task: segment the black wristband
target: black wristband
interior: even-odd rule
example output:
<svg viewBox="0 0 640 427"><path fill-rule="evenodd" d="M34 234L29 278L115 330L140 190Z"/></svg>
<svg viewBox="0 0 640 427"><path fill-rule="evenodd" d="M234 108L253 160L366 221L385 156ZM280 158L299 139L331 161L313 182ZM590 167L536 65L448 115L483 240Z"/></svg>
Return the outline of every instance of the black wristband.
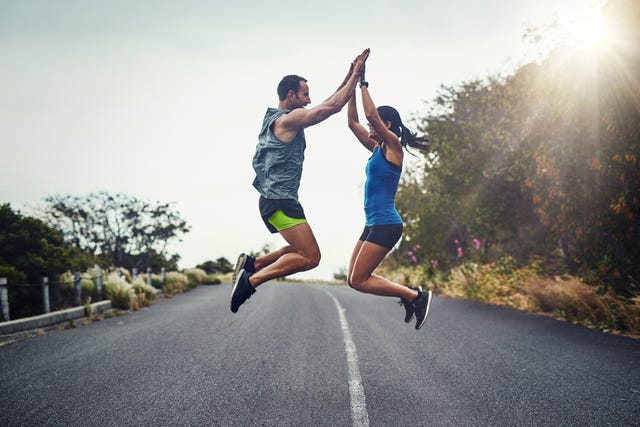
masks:
<svg viewBox="0 0 640 427"><path fill-rule="evenodd" d="M361 81L359 85L360 85L360 88L364 87L363 86L368 88L369 84L367 81Z"/></svg>

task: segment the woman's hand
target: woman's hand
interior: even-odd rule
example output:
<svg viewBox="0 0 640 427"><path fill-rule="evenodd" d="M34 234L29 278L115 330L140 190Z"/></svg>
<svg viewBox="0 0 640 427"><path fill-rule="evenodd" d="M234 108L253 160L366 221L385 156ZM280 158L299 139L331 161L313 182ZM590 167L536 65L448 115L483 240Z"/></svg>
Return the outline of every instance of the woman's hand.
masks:
<svg viewBox="0 0 640 427"><path fill-rule="evenodd" d="M368 48L367 48L359 55L358 56L354 62L353 73L358 76L361 76L364 70L365 63L370 53L370 49Z"/></svg>

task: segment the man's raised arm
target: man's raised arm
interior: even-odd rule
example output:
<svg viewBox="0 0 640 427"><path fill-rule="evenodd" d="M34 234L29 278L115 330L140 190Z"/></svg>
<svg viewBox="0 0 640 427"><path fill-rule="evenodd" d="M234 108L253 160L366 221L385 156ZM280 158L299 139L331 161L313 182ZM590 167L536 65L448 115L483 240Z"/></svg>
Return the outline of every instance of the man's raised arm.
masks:
<svg viewBox="0 0 640 427"><path fill-rule="evenodd" d="M299 108L294 110L278 119L276 126L285 132L291 132L314 125L326 119L332 115L339 112L349 100L359 80L360 76L370 52L370 49L365 49L353 62L350 67L350 74L345 79L333 95L320 104L312 108L308 109Z"/></svg>

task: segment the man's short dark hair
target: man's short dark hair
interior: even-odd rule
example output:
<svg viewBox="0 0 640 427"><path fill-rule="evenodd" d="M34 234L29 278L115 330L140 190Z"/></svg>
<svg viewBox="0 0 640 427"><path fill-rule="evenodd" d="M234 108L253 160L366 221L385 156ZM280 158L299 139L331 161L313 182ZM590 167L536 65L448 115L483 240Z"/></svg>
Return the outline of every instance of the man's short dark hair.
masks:
<svg viewBox="0 0 640 427"><path fill-rule="evenodd" d="M300 82L302 81L307 82L307 79L304 78L297 75L288 75L283 77L279 84L278 83L277 91L279 98L281 101L285 99L288 93L291 89L296 95L300 89Z"/></svg>

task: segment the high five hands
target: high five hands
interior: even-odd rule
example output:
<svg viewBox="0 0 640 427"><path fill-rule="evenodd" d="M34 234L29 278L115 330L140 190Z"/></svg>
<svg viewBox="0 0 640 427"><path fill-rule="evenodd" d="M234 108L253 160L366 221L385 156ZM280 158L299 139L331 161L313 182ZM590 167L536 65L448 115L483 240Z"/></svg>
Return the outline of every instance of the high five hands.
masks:
<svg viewBox="0 0 640 427"><path fill-rule="evenodd" d="M360 76L360 78L364 78L365 67L365 63L370 53L370 49L367 48L359 55L355 59L352 64L352 70L353 74Z"/></svg>

